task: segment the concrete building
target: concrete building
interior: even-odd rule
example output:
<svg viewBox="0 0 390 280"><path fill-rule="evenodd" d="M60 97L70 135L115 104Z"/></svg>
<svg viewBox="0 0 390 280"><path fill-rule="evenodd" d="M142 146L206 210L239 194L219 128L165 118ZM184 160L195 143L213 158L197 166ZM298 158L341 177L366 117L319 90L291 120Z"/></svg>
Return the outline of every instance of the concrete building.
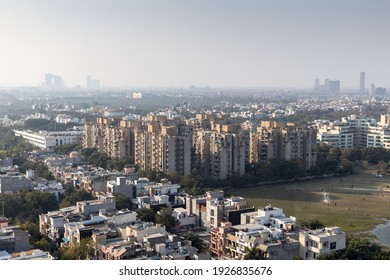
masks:
<svg viewBox="0 0 390 280"><path fill-rule="evenodd" d="M24 176L19 175L17 176L1 175L0 178L0 193L9 193L18 192L24 190L31 190L33 189L31 180Z"/></svg>
<svg viewBox="0 0 390 280"><path fill-rule="evenodd" d="M0 251L0 260L52 260L56 259L52 256L51 256L49 252L45 252L39 249L35 249L33 250L23 251L10 254L4 251Z"/></svg>
<svg viewBox="0 0 390 280"><path fill-rule="evenodd" d="M304 168L307 170L316 165L317 155L317 145L316 141L317 133L315 129L307 127L308 128L299 127L292 123L269 121L262 121L257 130L250 133L249 148L250 151L249 156L250 163L269 163L269 159L279 159L286 160L297 159L301 161Z"/></svg>
<svg viewBox="0 0 390 280"><path fill-rule="evenodd" d="M82 214L87 217L91 214L94 213L98 213L100 209L104 209L107 211L116 210L116 204L115 197L111 194L100 194L96 200L82 201L76 203L76 208L79 213Z"/></svg>
<svg viewBox="0 0 390 280"><path fill-rule="evenodd" d="M358 147L362 148L369 147L384 147L388 149L390 148L390 140L389 115L381 115L381 121L377 122L375 118L363 116L352 115L348 117L344 117L339 121L332 122L326 121L317 121L316 125L318 129L317 140L318 142L330 145L334 147L347 148Z"/></svg>
<svg viewBox="0 0 390 280"><path fill-rule="evenodd" d="M252 223L265 225L272 226L279 229L282 229L285 233L294 232L297 230L296 222L296 218L292 216L287 217L284 213L282 208L275 207L270 205L260 208L256 212L241 213L241 224L245 224Z"/></svg>
<svg viewBox="0 0 390 280"><path fill-rule="evenodd" d="M128 121L121 120L121 117L113 118L106 118L98 117L94 123L92 122L86 123L84 127L83 140L83 148L96 148L101 153L105 153L111 157L117 158L128 157L134 158L134 150L135 146L134 141L134 129L140 125L140 122L132 120Z"/></svg>
<svg viewBox="0 0 390 280"><path fill-rule="evenodd" d="M226 244L227 246L227 234L233 232L232 224L228 222L226 223L222 222L220 226L218 227L212 227L210 230L211 237L210 238L210 245L209 247L211 256L219 258L222 258L227 255L228 250Z"/></svg>
<svg viewBox="0 0 390 280"><path fill-rule="evenodd" d="M177 231L183 231L190 230L194 229L196 221L196 218L194 214L189 214L189 211L181 207L177 208L173 208L172 215L175 219L177 227L176 228Z"/></svg>
<svg viewBox="0 0 390 280"><path fill-rule="evenodd" d="M282 230L273 227L269 227L259 224L244 224L231 227L234 231L227 233L227 239L226 246L227 252L225 257L229 259L243 259L245 256L248 250L257 247L261 244L275 242L284 238Z"/></svg>
<svg viewBox="0 0 390 280"><path fill-rule="evenodd" d="M0 230L1 230L8 227L9 225L9 220L5 217L0 216Z"/></svg>
<svg viewBox="0 0 390 280"><path fill-rule="evenodd" d="M191 173L191 157L192 135L191 130L186 130L185 127L169 126L162 125L159 121L157 122L149 122L147 128L137 128L135 131L135 163L139 166L141 170L152 170L162 172L166 174L174 174L187 175ZM153 116L158 119L163 116Z"/></svg>
<svg viewBox="0 0 390 280"><path fill-rule="evenodd" d="M231 125L212 124L211 129L198 128L194 133L193 141L194 157L195 161L194 166L195 170L207 177L209 176L221 179L225 179L230 175L234 174L243 175L245 172L245 135L242 133L233 133L233 129Z"/></svg>
<svg viewBox="0 0 390 280"><path fill-rule="evenodd" d="M116 180L112 180L107 182L107 193L113 194L118 193L122 194L132 199L136 197L137 196L136 187L131 180L126 180L126 177L121 176L123 177L117 177Z"/></svg>
<svg viewBox="0 0 390 280"><path fill-rule="evenodd" d="M42 131L38 132L14 130L15 136L20 136L33 145L38 147L42 149L47 149L59 146L70 144L82 144L83 131L56 131L52 132Z"/></svg>
<svg viewBox="0 0 390 280"><path fill-rule="evenodd" d="M141 223L139 224L129 225L123 228L122 228L120 232L121 236L129 237L132 241L140 242L144 242L144 238L151 235L156 234L160 234L165 236L169 235L168 234L165 229L165 227L160 224L148 223Z"/></svg>
<svg viewBox="0 0 390 280"><path fill-rule="evenodd" d="M30 250L31 246L29 242L29 234L27 230L23 230L18 226L10 226L0 229L0 251L6 251L9 253L18 252L23 251Z"/></svg>
<svg viewBox="0 0 390 280"><path fill-rule="evenodd" d="M344 249L346 245L346 233L342 231L339 227L326 227L326 228L315 230L311 230L303 231L299 233L299 256L305 260L310 259L317 259L321 254L328 253L339 250Z"/></svg>

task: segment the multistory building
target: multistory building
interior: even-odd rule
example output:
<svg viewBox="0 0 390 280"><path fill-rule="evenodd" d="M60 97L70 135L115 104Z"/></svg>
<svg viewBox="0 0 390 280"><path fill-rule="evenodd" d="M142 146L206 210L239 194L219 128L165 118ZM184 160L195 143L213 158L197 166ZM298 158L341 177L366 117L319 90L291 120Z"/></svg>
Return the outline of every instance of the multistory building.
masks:
<svg viewBox="0 0 390 280"><path fill-rule="evenodd" d="M316 230L311 230L303 231L299 232L299 256L305 260L308 259L317 259L321 254L328 253L343 249L346 247L346 233L342 231L339 227L328 227Z"/></svg>
<svg viewBox="0 0 390 280"><path fill-rule="evenodd" d="M162 172L166 174L174 174L187 175L191 173L191 158L192 136L191 129L187 128L184 126L161 125L161 121L153 121L148 123L147 128L143 127L135 129L135 162L141 170L152 170Z"/></svg>
<svg viewBox="0 0 390 280"><path fill-rule="evenodd" d="M351 115L351 116L342 118L341 121L330 122L328 121L317 121L316 125L318 129L317 139L319 143L322 143L330 145L334 147L347 148L357 147L361 148L370 147L384 147L390 150L390 134L389 123L390 115L381 115L381 121L379 122L374 118L370 117Z"/></svg>
<svg viewBox="0 0 390 280"><path fill-rule="evenodd" d="M16 136L20 136L33 145L38 147L42 149L49 149L54 147L59 146L70 144L81 144L83 137L83 131L50 131L52 132L44 131L35 132L31 131L24 131L14 130Z"/></svg>
<svg viewBox="0 0 390 280"><path fill-rule="evenodd" d="M90 122L85 124L83 136L83 148L96 148L99 152L104 153L111 157L116 158L129 157L134 158L134 129L140 126L140 122L133 120L129 121L113 118L106 118L98 117L94 123Z"/></svg>
<svg viewBox="0 0 390 280"><path fill-rule="evenodd" d="M245 171L245 145L246 139L244 133L233 133L233 127L230 125L212 124L211 129L198 128L194 132L193 145L194 155L194 170L199 173L209 178L209 176L221 179L225 179L230 175L234 174L243 175Z"/></svg>
<svg viewBox="0 0 390 280"><path fill-rule="evenodd" d="M249 159L250 163L261 163L266 164L272 159L277 159L286 160L297 159L301 161L303 166L308 170L316 164L317 153L316 138L316 130L312 128L307 128L299 127L291 123L268 121L262 121L255 131L251 131L249 145Z"/></svg>

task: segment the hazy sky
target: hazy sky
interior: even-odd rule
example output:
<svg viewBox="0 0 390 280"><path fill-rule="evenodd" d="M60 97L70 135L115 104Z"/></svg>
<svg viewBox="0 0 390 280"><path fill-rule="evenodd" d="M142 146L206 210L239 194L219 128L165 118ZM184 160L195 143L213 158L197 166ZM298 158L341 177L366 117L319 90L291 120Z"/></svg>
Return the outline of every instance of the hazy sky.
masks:
<svg viewBox="0 0 390 280"><path fill-rule="evenodd" d="M255 1L245 0L141 0L137 1L127 0L0 0L0 86L39 85L43 83L45 73L61 74L67 86L81 85L85 88L87 75L103 80L106 87L133 86L150 86L177 87L193 85L219 87L312 87L315 78L320 78L322 83L325 78L341 80L341 86L358 88L360 71L366 71L366 85L373 83L377 86L390 87L390 0L259 0Z"/></svg>

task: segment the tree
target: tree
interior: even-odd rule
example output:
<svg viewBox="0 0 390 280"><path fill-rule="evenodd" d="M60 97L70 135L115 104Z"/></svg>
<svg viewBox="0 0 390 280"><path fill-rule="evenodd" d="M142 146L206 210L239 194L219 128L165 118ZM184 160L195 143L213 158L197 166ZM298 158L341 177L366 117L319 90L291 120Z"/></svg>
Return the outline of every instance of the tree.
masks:
<svg viewBox="0 0 390 280"><path fill-rule="evenodd" d="M156 222L161 224L167 228L165 229L169 232L175 229L175 220L173 216L171 215L172 211L170 208L162 208L159 212L156 217Z"/></svg>
<svg viewBox="0 0 390 280"><path fill-rule="evenodd" d="M148 208L141 208L136 210L137 216L137 218L141 220L142 221L147 222L151 222L155 223L156 221L156 215L152 209Z"/></svg>
<svg viewBox="0 0 390 280"><path fill-rule="evenodd" d="M203 242L199 235L190 231L188 232L186 232L183 236L185 240L187 240L191 241L191 246L192 246L198 249L198 252L201 252L203 249Z"/></svg>
<svg viewBox="0 0 390 280"><path fill-rule="evenodd" d="M116 209L120 210L123 209L130 209L132 203L130 198L120 193L114 193L115 198L116 202Z"/></svg>
<svg viewBox="0 0 390 280"><path fill-rule="evenodd" d="M93 195L88 192L84 190L80 190L82 191L78 191L67 193L65 195L59 206L62 208L76 205L77 202L87 200L91 200L95 198Z"/></svg>
<svg viewBox="0 0 390 280"><path fill-rule="evenodd" d="M80 243L70 244L60 247L58 251L58 256L57 256L59 260L82 260L93 259L95 250L94 251L93 240L90 238L81 238Z"/></svg>
<svg viewBox="0 0 390 280"><path fill-rule="evenodd" d="M389 251L384 251L381 247L371 241L367 238L356 236L351 235L347 235L346 243L346 247L344 249L325 254L320 255L318 259L327 260L366 260L385 259L389 259L390 255Z"/></svg>
<svg viewBox="0 0 390 280"><path fill-rule="evenodd" d="M305 227L311 230L313 230L324 227L324 225L320 220L316 219L312 219L308 221L304 220L300 223L302 227Z"/></svg>
<svg viewBox="0 0 390 280"><path fill-rule="evenodd" d="M247 251L244 257L244 260L262 260L266 259L264 258L260 249L256 247L251 248L253 249L247 250Z"/></svg>
<svg viewBox="0 0 390 280"><path fill-rule="evenodd" d="M50 249L50 245L48 241L44 238L41 238L40 240L33 243L34 248L39 249L43 251L44 251L48 252Z"/></svg>

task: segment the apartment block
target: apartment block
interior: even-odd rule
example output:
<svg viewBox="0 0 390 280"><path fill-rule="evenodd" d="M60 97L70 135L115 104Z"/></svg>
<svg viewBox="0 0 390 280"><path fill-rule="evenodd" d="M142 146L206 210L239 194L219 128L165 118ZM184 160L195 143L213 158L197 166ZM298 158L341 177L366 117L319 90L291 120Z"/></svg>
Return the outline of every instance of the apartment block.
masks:
<svg viewBox="0 0 390 280"><path fill-rule="evenodd" d="M213 130L206 130L202 128L195 131L193 140L194 146L194 169L208 178L209 176L221 179L225 179L230 175L234 174L243 175L245 172L245 137L244 133L232 133L232 127L229 125L218 125L213 125Z"/></svg>
<svg viewBox="0 0 390 280"><path fill-rule="evenodd" d="M272 159L279 159L286 160L297 159L301 161L306 170L308 170L316 164L317 154L316 129L300 127L292 123L288 123L271 121L262 121L256 130L252 130L249 137L249 159L250 163L258 163L267 164Z"/></svg>
<svg viewBox="0 0 390 280"><path fill-rule="evenodd" d="M191 173L191 158L192 136L191 131L182 127L161 125L160 122L153 122L148 124L147 128L139 128L135 130L135 162L141 170L153 170L165 173L166 174L176 174L187 175Z"/></svg>
<svg viewBox="0 0 390 280"><path fill-rule="evenodd" d="M379 123L375 118L363 116L352 115L348 117L344 117L339 121L329 122L331 121L319 120L315 122L318 129L317 142L327 144L334 147L347 148L358 147L362 148L369 147L383 147L390 150L390 136L389 119L390 115L381 115L381 119Z"/></svg>
<svg viewBox="0 0 390 280"><path fill-rule="evenodd" d="M96 148L100 153L105 153L111 157L115 158L130 157L134 158L134 129L141 125L139 121L130 120L132 121L121 120L120 118L108 118L98 117L95 122L86 123L84 127L83 139L82 143L84 148Z"/></svg>

